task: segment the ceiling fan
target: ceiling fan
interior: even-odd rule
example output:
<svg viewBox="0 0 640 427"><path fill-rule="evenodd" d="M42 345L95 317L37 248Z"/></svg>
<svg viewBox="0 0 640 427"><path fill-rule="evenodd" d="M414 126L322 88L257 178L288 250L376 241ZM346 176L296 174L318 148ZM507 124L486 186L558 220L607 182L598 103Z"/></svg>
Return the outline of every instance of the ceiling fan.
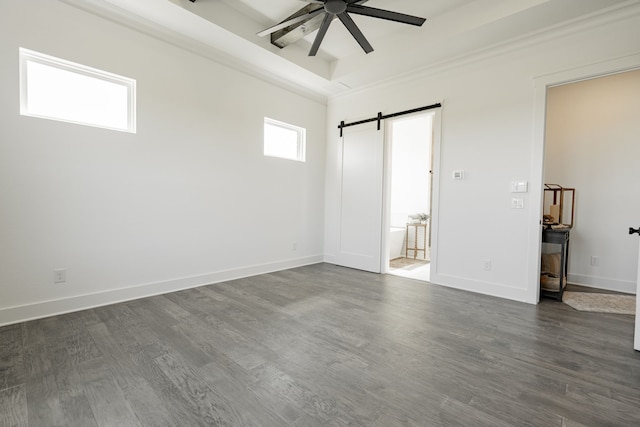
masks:
<svg viewBox="0 0 640 427"><path fill-rule="evenodd" d="M418 26L422 26L427 19L423 18L391 11L370 7L361 5L367 0L301 0L309 3L323 6L306 13L286 20L259 33L258 36L265 36L299 23L306 22L317 16L325 14L308 55L314 57L317 53L322 42L333 19L337 17L343 24L367 54L374 50L362 32L358 27L349 14L355 14Z"/></svg>

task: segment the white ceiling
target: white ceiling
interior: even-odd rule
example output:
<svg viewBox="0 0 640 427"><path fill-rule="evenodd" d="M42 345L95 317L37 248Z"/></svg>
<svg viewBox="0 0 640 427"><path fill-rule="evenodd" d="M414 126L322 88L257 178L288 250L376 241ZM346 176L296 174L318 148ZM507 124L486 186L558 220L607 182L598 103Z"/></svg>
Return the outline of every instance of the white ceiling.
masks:
<svg viewBox="0 0 640 427"><path fill-rule="evenodd" d="M369 0L365 5L428 18L421 28L363 16L352 16L375 50L367 56L338 20L333 22L316 57L306 56L316 33L283 49L271 45L268 37L257 37L258 32L276 24L306 5L302 0L198 0L194 3L188 0L63 0L118 17L179 40L233 65L325 97L366 86L417 70L425 69L526 36L556 29L571 22L635 4L640 0Z"/></svg>

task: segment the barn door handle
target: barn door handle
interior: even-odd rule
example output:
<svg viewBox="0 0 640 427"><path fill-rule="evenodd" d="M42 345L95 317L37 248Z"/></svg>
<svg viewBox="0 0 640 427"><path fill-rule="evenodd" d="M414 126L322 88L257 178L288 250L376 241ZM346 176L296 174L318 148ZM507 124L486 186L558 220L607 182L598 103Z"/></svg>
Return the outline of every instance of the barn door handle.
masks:
<svg viewBox="0 0 640 427"><path fill-rule="evenodd" d="M640 227L636 229L635 229L631 227L629 227L629 233L630 235L636 233L640 235Z"/></svg>

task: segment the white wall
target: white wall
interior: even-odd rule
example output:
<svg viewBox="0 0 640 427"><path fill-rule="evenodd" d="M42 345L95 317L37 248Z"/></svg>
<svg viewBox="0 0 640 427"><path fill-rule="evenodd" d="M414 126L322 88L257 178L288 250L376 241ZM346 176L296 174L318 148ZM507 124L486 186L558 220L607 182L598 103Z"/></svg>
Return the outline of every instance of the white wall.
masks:
<svg viewBox="0 0 640 427"><path fill-rule="evenodd" d="M536 77L639 52L640 19L636 8L635 13L625 12L573 28L569 26L526 40L434 69L421 72L409 78L330 100L328 129L327 218L325 241L328 255L336 252L338 218L333 188L338 186L336 167L339 163L337 124L342 120L349 122L375 116L378 111L386 114L443 101L439 162L436 166L438 186L434 192L434 245L431 282L532 303L536 302L536 260L539 256L539 222L541 218L540 197L542 158L537 165L532 160L540 142L534 137L535 95L534 81ZM520 195L510 194L510 183L515 180L529 181L533 191ZM510 209L510 203L513 196L524 198L524 209ZM465 170L465 180L451 180L453 170ZM492 269L488 271L482 269L484 260L492 260Z"/></svg>
<svg viewBox="0 0 640 427"><path fill-rule="evenodd" d="M575 224L571 234L569 265L569 282L602 288L635 293L638 244L637 238L628 236L628 226L637 227L640 223L640 192L636 187L640 180L638 162L640 158L640 70L549 88L547 100L547 124L545 162L545 181L576 188ZM598 257L599 265L591 266L591 256Z"/></svg>
<svg viewBox="0 0 640 427"><path fill-rule="evenodd" d="M322 261L326 124L326 105L249 76L130 29L54 0L32 0L0 3L0 225L0 324L227 279ZM135 135L19 116L18 51L20 46L136 79L138 87L138 131ZM262 129L265 116L307 128L307 163L301 163L262 156ZM53 285L53 269L67 268L67 284Z"/></svg>

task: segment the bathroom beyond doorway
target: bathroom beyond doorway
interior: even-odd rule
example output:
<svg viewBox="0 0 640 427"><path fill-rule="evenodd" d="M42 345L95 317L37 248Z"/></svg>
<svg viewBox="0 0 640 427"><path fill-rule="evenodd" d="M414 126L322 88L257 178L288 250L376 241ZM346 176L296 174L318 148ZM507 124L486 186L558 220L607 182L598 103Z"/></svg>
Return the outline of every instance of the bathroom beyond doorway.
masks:
<svg viewBox="0 0 640 427"><path fill-rule="evenodd" d="M433 120L434 114L430 112L392 120L389 129L390 176L389 219L389 273L402 276L428 281L430 274L430 228L431 210L433 139ZM412 221L419 224L412 225Z"/></svg>

